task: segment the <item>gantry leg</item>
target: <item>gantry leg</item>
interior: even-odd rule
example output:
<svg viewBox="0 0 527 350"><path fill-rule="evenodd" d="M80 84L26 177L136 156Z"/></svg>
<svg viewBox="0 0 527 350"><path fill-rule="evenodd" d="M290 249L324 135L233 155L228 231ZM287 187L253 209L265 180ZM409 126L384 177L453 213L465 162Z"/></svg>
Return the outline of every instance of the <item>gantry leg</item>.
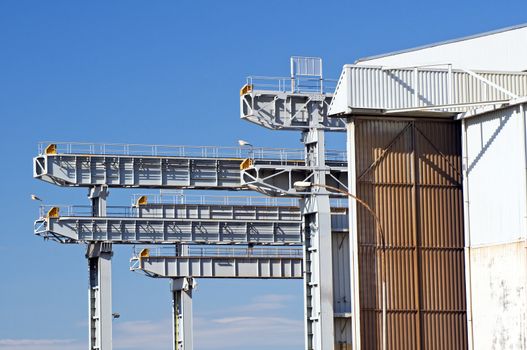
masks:
<svg viewBox="0 0 527 350"><path fill-rule="evenodd" d="M86 255L88 260L89 276L89 350L112 350L112 296L111 267L112 247L111 243L96 242L88 244ZM90 189L89 197L92 201L92 211L94 216L106 216L106 198L108 194L107 187L101 186Z"/></svg>
<svg viewBox="0 0 527 350"><path fill-rule="evenodd" d="M194 278L178 278L172 280L171 286L172 292L173 316L173 337L174 341L173 348L175 350L192 350L193 346L192 323L193 325L192 304L192 293L196 284Z"/></svg>
<svg viewBox="0 0 527 350"><path fill-rule="evenodd" d="M325 190L314 186L311 194L304 199L303 208L305 239L305 251L304 255L305 273L305 304L306 350L333 350L335 345L334 326L332 252L331 219L329 196ZM326 181L325 160L324 130L313 128L303 134L303 141L305 146L306 164L314 168L312 179L315 184L325 185Z"/></svg>
<svg viewBox="0 0 527 350"><path fill-rule="evenodd" d="M86 256L88 260L89 274L89 332L90 350L112 350L112 299L111 268L112 247L110 243L92 243L88 245Z"/></svg>

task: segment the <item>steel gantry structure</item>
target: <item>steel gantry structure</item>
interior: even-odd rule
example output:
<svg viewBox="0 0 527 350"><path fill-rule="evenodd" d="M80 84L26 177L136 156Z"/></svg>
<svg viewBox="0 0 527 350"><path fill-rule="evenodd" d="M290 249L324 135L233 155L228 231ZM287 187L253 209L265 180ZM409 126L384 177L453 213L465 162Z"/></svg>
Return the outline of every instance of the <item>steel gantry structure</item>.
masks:
<svg viewBox="0 0 527 350"><path fill-rule="evenodd" d="M345 348L351 343L350 306L351 294L347 273L349 262L349 243L346 210L331 211L329 192L298 193L292 185L298 181L313 181L345 190L348 175L345 152L325 151L324 131L345 131L341 121L326 117L331 94L325 93L320 58L293 58L289 88L258 90L254 78L241 90L242 117L269 128L302 131L304 150L270 149L248 147L234 148L173 146L62 143L48 142L39 145L39 155L34 158L34 177L62 187L87 187L92 204L87 210L76 207L46 207L35 224L36 235L63 243L86 243L89 271L90 349L112 349L111 268L112 244L174 244L173 255L153 254L145 250L132 260L132 268L154 277L166 277L173 279L174 331L174 349L192 349L191 317L184 317L184 309L191 316L191 300L194 278L298 278L301 274L305 280L305 300L306 348L311 349L331 349L336 343ZM300 210L296 207L265 206L265 210L256 206L220 208L207 205L148 204L138 201L134 208L113 207L105 205L110 188L255 190L270 196L304 196ZM201 250L199 256L195 254L197 244L226 245L234 256L226 256L217 250ZM233 245L246 246L243 256L235 255ZM254 246L276 246L274 254L270 249L255 250ZM304 246L301 260L294 246ZM227 261L231 266L227 269L217 269ZM265 102L272 95L272 103Z"/></svg>
<svg viewBox="0 0 527 350"><path fill-rule="evenodd" d="M325 149L325 131L346 132L346 123L338 118L328 118L328 111L332 98L332 90L331 81L323 80L322 59L315 57L291 57L291 76L286 78L249 77L240 92L241 118L273 130L289 130L301 132L304 146L304 162L307 172L302 179L297 177L296 181L309 181L322 186L302 194L302 212L304 224L305 298L305 345L307 350L324 350L337 348L348 349L352 344L351 306L349 302L352 298L349 280L349 246L351 242L347 236L337 246L345 252L346 258L344 264L336 258L340 255L334 253L331 233L330 194L323 186L328 185L347 192L347 179L339 166L328 162L330 153ZM242 179L256 190L266 194L277 194L284 195L299 194L293 186L295 181L281 182L278 178L273 183L258 181L262 176L262 169L251 165L242 168ZM271 179L272 175L262 177Z"/></svg>
<svg viewBox="0 0 527 350"><path fill-rule="evenodd" d="M95 349L111 348L111 270L112 244L219 244L292 246L302 244L303 238L300 210L296 205L280 206L275 203L263 205L221 205L201 204L153 203L147 204L138 199L136 207L119 207L107 206L108 187L112 182L111 177L101 178L96 182L57 181L56 179L68 173L81 173L79 169L87 165L77 161L73 170L69 161L74 157L73 153L66 153L81 145L55 145L40 148L47 151L35 158L35 168L41 170L41 164L50 164L49 159L53 157L54 166L48 167L45 175L36 171L35 177L45 176L46 180L62 186L79 186L88 187L93 206L42 207L40 218L35 223L35 233L40 236L63 243L88 243L87 255L90 274L90 348ZM225 262L225 258L208 254L196 256L185 254L173 261L180 266L185 259L188 275L157 274L144 268L145 273L174 279L172 285L176 319L175 329L186 329L187 333L175 330L175 349L191 349L192 343L188 332L191 328L191 299L194 277L261 278L298 278L304 271L298 268L302 260L300 256L280 256L277 249L272 257L258 256L242 260L236 259L236 266L249 266L242 273L224 271L210 274L214 267ZM271 271L293 271L288 274L262 274L265 259L269 263L269 258L273 262L270 266L276 266L276 261L285 268L275 268ZM137 181L134 186L153 188L148 176L133 176ZM194 264L206 267L199 272L195 268L191 273L188 268ZM246 158L229 158L229 161L241 164ZM238 185L230 184L232 189L244 188L239 180ZM346 227L341 225L336 235L346 232ZM335 221L344 224L347 220L336 216ZM188 317L183 317L182 311L187 309ZM107 158L120 156L104 154ZM140 171L150 172L143 166ZM90 171L96 171L97 167L90 167ZM259 164L254 157L251 163ZM288 164L298 164L302 162L295 161ZM206 188L215 188L205 183ZM215 164L221 163L221 158Z"/></svg>
<svg viewBox="0 0 527 350"><path fill-rule="evenodd" d="M139 270L152 277L166 277L172 279L174 314L174 348L179 349L192 349L192 290L195 285L195 278L303 278L303 265L300 247L303 239L300 208L292 201L264 201L258 197L247 197L242 201L243 197L219 197L209 196L191 200L186 196L178 196L176 200L165 202L157 200L149 204L146 196L140 196L132 207L106 206L105 216L93 216L92 206L70 206L66 207L42 206L40 218L35 222L35 233L47 239L70 244L87 243L90 272L90 317L94 319L92 327L93 343L103 346L101 341L111 336L102 316L111 317L111 244L164 244L166 248L153 250L158 254L150 254L150 249L144 249L132 259L131 270ZM332 216L335 239L339 241L346 233L347 212L340 202L333 205Z"/></svg>

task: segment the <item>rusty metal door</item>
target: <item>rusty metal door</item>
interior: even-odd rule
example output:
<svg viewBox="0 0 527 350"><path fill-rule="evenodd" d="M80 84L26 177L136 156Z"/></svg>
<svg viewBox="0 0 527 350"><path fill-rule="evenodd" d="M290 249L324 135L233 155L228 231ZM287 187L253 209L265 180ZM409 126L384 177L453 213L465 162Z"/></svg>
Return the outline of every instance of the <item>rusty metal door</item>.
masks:
<svg viewBox="0 0 527 350"><path fill-rule="evenodd" d="M377 234L374 217L362 207L357 207L357 235L359 250L359 264L362 349L382 349L382 280L386 281L386 337L387 349L467 349L465 280L464 275L464 249L461 160L461 130L458 122L442 120L418 120L356 118L353 122L355 126L355 162L357 195L368 203L379 216L385 238L384 251L381 236Z"/></svg>

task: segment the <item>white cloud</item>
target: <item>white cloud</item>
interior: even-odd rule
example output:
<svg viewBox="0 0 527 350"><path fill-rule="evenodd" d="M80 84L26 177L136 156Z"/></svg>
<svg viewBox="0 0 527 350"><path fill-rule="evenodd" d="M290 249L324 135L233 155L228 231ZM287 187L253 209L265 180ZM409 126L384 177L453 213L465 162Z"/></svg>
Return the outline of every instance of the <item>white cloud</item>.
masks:
<svg viewBox="0 0 527 350"><path fill-rule="evenodd" d="M87 345L76 340L70 339L0 339L0 350L74 350L85 349Z"/></svg>
<svg viewBox="0 0 527 350"><path fill-rule="evenodd" d="M284 310L288 310L288 304L298 296L284 294L266 294L254 296L249 304L235 307L228 307L220 309L206 315L197 315L194 321L194 344L197 349L210 350L228 349L233 347L248 348L262 348L277 347L284 348L289 347L302 348L304 340L304 327L302 318L300 313L296 318L284 313Z"/></svg>
<svg viewBox="0 0 527 350"><path fill-rule="evenodd" d="M194 314L194 348L201 350L226 350L234 347L241 348L302 348L304 339L303 334L303 323L301 315L295 318L287 314L288 304L298 296L283 294L266 294L254 296L248 305L223 307L204 314ZM152 350L172 350L172 324L170 318L158 321L144 320L125 321L117 319L114 323L114 349L121 350L147 349ZM0 350L83 350L87 347L86 340L64 339L0 339ZM78 325L86 326L85 321Z"/></svg>
<svg viewBox="0 0 527 350"><path fill-rule="evenodd" d="M155 321L136 321L116 322L114 325L114 348L117 349L153 349L151 350L171 349L172 339L172 327L171 322L168 318L167 320Z"/></svg>
<svg viewBox="0 0 527 350"><path fill-rule="evenodd" d="M239 311L244 312L262 312L272 310L280 310L286 307L288 303L292 300L297 296L292 295L270 294L264 294L266 295L257 296L252 299L252 303L244 306L238 309Z"/></svg>
<svg viewBox="0 0 527 350"><path fill-rule="evenodd" d="M302 348L304 339L303 332L303 323L301 314L296 318L284 315L284 311L295 296L278 294L256 295L248 305L223 307L204 314L194 314L194 348L200 350L226 350L234 347L241 348ZM149 349L156 350L170 350L172 342L172 325L170 319L156 321L119 321L114 324L114 348L121 350Z"/></svg>
<svg viewBox="0 0 527 350"><path fill-rule="evenodd" d="M195 329L194 336L196 348L203 349L227 349L235 346L237 347L254 348L256 345L263 348L270 347L296 347L301 348L303 345L303 324L302 320L294 319L283 317L235 316L215 319L209 319L197 318L195 321Z"/></svg>

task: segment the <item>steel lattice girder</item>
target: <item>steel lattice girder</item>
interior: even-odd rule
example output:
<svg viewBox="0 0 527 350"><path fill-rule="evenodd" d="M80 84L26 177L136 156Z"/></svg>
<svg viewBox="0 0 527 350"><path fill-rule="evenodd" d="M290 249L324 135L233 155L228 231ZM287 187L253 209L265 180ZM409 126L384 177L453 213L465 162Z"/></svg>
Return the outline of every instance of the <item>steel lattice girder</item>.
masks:
<svg viewBox="0 0 527 350"><path fill-rule="evenodd" d="M274 196L286 195L297 196L300 194L294 188L294 183L300 181L310 181L315 168L307 166L272 166L264 164L255 164L242 170L242 181L244 185L251 189L267 195ZM325 174L325 180L328 185L345 190L347 189L347 179L348 175L346 162L333 162L331 166L327 166L321 169ZM339 194L331 194L337 196L342 196Z"/></svg>
<svg viewBox="0 0 527 350"><path fill-rule="evenodd" d="M280 221L228 220L178 219L114 217L82 217L60 217L37 220L35 227L35 234L56 240L62 243L72 243L98 241L127 244L144 243L158 244L167 243L237 244L248 243L279 245L302 244L302 223L296 220L292 221Z"/></svg>
<svg viewBox="0 0 527 350"><path fill-rule="evenodd" d="M161 210L165 216L135 217L103 217L65 216L41 218L35 222L35 234L50 239L63 243L72 243L101 241L125 244L135 244L139 243L152 244L194 243L211 244L246 244L250 243L261 245L298 245L303 243L303 234L302 223L298 208L294 207L280 210L268 208L271 212L256 214L258 207L249 206L250 210L243 213L254 213L244 218L242 213L239 217L227 219L224 212L220 212L217 216L209 211L211 206L205 205L159 205L153 205L154 209L141 209L148 213L155 214L157 210ZM333 218L333 231L338 232L347 231L346 218L346 208L335 208ZM180 213L188 213L187 216L175 217L176 212L160 209L165 206L174 209L178 207ZM192 217L188 215L198 212L202 213L200 217ZM187 206L192 207L196 211L186 210ZM233 206L222 206L228 208Z"/></svg>
<svg viewBox="0 0 527 350"><path fill-rule="evenodd" d="M89 154L43 154L34 158L34 177L60 186L89 187L100 185L121 188L131 187L136 188L179 188L233 190L244 189L246 185L240 176L241 166L245 159L239 158L206 158L151 156L95 155ZM263 168L267 169L265 175L269 179L269 172L275 169L275 178L283 182L288 173L295 174L295 178L304 178L308 176L309 170L303 160L281 160L251 159L251 167ZM348 169L345 161L327 161L328 173L335 167L337 173L345 173ZM338 175L339 179L345 178L345 175Z"/></svg>
<svg viewBox="0 0 527 350"><path fill-rule="evenodd" d="M339 118L328 118L327 113L333 94L327 94L305 93L256 90L251 90L246 93L241 95L240 102L241 118L261 126L274 130L306 130L317 124L322 128L329 131L337 131L344 132L346 128L345 121Z"/></svg>

